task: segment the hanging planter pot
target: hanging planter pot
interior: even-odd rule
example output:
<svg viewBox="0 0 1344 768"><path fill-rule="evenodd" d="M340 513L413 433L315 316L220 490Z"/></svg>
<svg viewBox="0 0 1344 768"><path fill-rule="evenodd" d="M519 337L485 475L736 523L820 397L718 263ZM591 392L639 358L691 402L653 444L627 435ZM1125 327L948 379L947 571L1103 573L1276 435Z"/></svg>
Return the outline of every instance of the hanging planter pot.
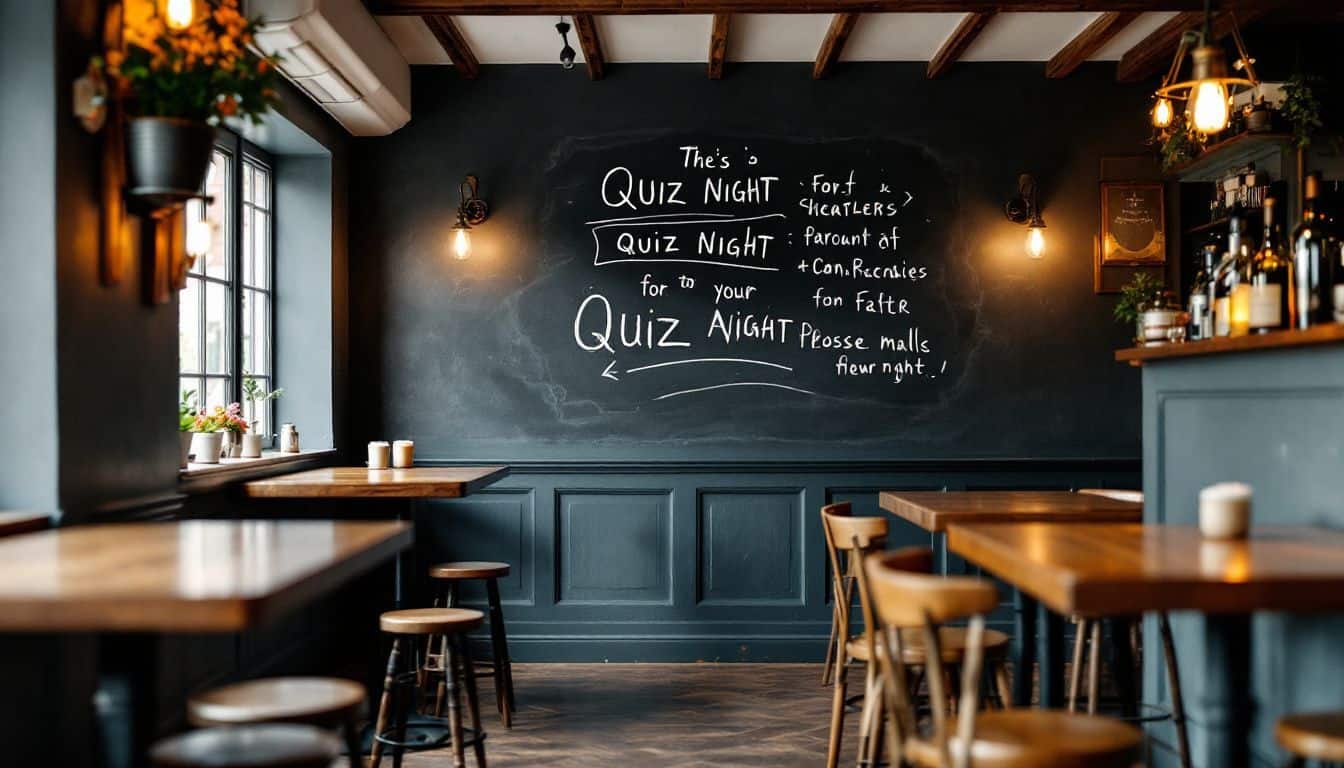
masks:
<svg viewBox="0 0 1344 768"><path fill-rule="evenodd" d="M200 194L209 166L215 133L214 128L203 122L177 118L155 117L136 117L128 120L126 135L127 169L127 192L157 207L174 204Z"/></svg>

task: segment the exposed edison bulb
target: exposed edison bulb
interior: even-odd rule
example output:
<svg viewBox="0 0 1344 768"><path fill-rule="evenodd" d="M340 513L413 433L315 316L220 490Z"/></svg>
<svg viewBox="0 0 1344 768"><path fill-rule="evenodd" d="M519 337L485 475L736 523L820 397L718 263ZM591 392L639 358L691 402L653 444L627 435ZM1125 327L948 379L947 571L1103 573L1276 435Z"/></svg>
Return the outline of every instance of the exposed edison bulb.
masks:
<svg viewBox="0 0 1344 768"><path fill-rule="evenodd" d="M197 218L193 218L188 224L186 233L185 246L188 255L199 258L205 256L211 248L213 240L213 228L209 221Z"/></svg>
<svg viewBox="0 0 1344 768"><path fill-rule="evenodd" d="M183 30L190 26L194 20L194 0L166 0L164 10L165 23L170 29Z"/></svg>
<svg viewBox="0 0 1344 768"><path fill-rule="evenodd" d="M1167 98L1159 98L1152 112L1152 122L1155 127L1160 128L1166 128L1171 124L1173 117L1173 109L1172 104Z"/></svg>
<svg viewBox="0 0 1344 768"><path fill-rule="evenodd" d="M1044 226L1032 226L1028 228L1026 244L1027 255L1032 259L1041 259L1044 254L1046 245L1044 234Z"/></svg>
<svg viewBox="0 0 1344 768"><path fill-rule="evenodd" d="M453 228L452 252L455 259L461 260L465 260L470 257L472 249L469 231L466 227L458 226Z"/></svg>
<svg viewBox="0 0 1344 768"><path fill-rule="evenodd" d="M1212 134L1222 131L1227 125L1229 116L1228 97L1226 89L1221 83L1214 80L1205 80L1197 83L1191 102L1192 121L1195 129L1201 133Z"/></svg>

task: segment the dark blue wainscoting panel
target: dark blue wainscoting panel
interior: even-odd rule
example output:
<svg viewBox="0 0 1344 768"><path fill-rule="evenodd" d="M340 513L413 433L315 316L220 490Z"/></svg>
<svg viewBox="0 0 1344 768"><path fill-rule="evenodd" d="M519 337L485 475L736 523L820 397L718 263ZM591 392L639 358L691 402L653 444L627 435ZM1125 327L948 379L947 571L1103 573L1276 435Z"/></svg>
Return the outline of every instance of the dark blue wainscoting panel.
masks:
<svg viewBox="0 0 1344 768"><path fill-rule="evenodd" d="M1138 460L1034 460L787 464L522 464L500 484L464 499L424 502L417 508L417 567L448 559L501 560L514 566L501 588L514 659L530 661L819 661L829 628L831 592L818 509L828 502L850 501L856 515L886 515L877 505L880 490L963 490L971 488L1018 488L1139 487ZM943 549L943 540L893 516L888 547L925 546L937 550L941 570L975 572ZM478 585L462 592L465 604L481 605L485 593ZM991 617L992 624L1009 626L1012 612L1004 608Z"/></svg>

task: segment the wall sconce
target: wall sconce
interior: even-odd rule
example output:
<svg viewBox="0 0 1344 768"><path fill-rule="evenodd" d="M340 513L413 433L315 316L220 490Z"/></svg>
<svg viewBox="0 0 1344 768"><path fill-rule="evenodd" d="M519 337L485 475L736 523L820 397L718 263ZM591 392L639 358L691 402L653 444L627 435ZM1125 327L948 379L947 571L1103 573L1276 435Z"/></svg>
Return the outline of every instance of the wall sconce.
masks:
<svg viewBox="0 0 1344 768"><path fill-rule="evenodd" d="M1037 185L1033 175L1024 173L1020 175L1018 195L1007 202L1004 208L1006 217L1014 223L1025 224L1028 228L1026 247L1027 255L1033 259L1041 259L1045 251L1045 241L1044 232L1046 225L1040 213Z"/></svg>
<svg viewBox="0 0 1344 768"><path fill-rule="evenodd" d="M457 213L457 220L452 229L452 253L455 259L465 260L470 257L472 249L469 230L482 223L488 218L488 205L478 197L478 177L469 173L459 185L460 201Z"/></svg>

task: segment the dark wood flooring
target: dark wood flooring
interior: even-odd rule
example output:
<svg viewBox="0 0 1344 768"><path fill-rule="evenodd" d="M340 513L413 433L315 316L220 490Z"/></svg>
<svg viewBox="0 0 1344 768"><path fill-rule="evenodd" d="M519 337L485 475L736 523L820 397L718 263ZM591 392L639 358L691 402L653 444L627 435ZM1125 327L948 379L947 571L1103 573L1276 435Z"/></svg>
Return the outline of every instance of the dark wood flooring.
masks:
<svg viewBox="0 0 1344 768"><path fill-rule="evenodd" d="M824 765L832 689L820 686L820 665L813 664L515 664L514 673L518 710L511 732L500 726L489 679L480 680L488 765L492 768L523 766L530 768L671 768L753 766L780 768ZM453 762L447 749L408 754L404 764L410 768L451 767ZM853 765L858 713L848 715L842 766ZM851 675L851 693L861 692L862 673ZM468 748L466 766L475 766Z"/></svg>

